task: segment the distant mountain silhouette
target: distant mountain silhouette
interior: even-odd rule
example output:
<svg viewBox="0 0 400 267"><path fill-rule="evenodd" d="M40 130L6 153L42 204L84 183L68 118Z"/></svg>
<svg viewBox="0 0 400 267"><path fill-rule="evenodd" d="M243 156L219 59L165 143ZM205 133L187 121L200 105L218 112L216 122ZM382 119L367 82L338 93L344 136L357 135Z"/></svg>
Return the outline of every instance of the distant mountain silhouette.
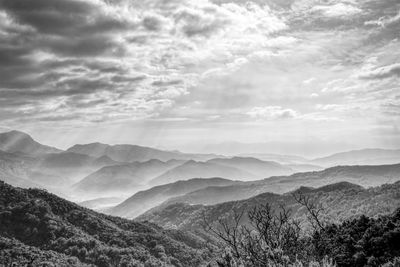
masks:
<svg viewBox="0 0 400 267"><path fill-rule="evenodd" d="M309 160L303 157L295 155L287 155L268 153L243 153L245 154L240 154L237 156L242 157L251 157L266 161L272 161L277 162L283 164L299 164L308 162Z"/></svg>
<svg viewBox="0 0 400 267"><path fill-rule="evenodd" d="M92 199L88 200L77 203L78 204L81 206L91 209L101 212L102 211L106 208L109 208L111 204L113 206L114 206L120 203L124 200L124 198L112 197L102 197L104 198L100 198Z"/></svg>
<svg viewBox="0 0 400 267"><path fill-rule="evenodd" d="M19 152L12 153L0 151L0 179L16 186L25 187L37 187L49 189L58 187L64 189L73 183L107 164L121 164L117 162L100 160L84 155L70 152L50 153L38 155L29 155Z"/></svg>
<svg viewBox="0 0 400 267"><path fill-rule="evenodd" d="M165 162L154 159L144 162L135 162L127 164L104 167L87 176L73 186L74 190L83 191L87 193L97 193L99 194L107 192L128 192L139 186L144 185L151 179L183 163L182 161L172 160Z"/></svg>
<svg viewBox="0 0 400 267"><path fill-rule="evenodd" d="M28 166L33 165L34 159L19 152L17 153L13 153L5 152L0 150L0 180L4 181L10 184L15 186L26 187L41 187L38 183L28 177Z"/></svg>
<svg viewBox="0 0 400 267"><path fill-rule="evenodd" d="M20 152L31 155L37 155L49 153L56 153L63 151L56 148L44 145L41 144L35 141L32 137L25 133L18 131L13 130L8 132L0 133L0 150L7 152Z"/></svg>
<svg viewBox="0 0 400 267"><path fill-rule="evenodd" d="M330 184L316 188L310 187L301 186L301 187L291 192L292 193L294 194L299 193L309 193L314 192L312 193L321 192L329 192L338 190L355 189L363 189L363 187L359 185L343 181L344 182L333 183L335 184Z"/></svg>
<svg viewBox="0 0 400 267"><path fill-rule="evenodd" d="M188 180L192 178L206 178L219 177L236 180L251 180L257 177L253 174L243 170L239 168L218 164L210 162L199 162L191 160L181 165L178 166L151 180L149 183L151 185L159 185L171 183L181 180Z"/></svg>
<svg viewBox="0 0 400 267"><path fill-rule="evenodd" d="M108 166L124 164L124 162L121 162L113 160L110 157L106 156L102 156L98 158L97 158L93 161L93 165L98 166Z"/></svg>
<svg viewBox="0 0 400 267"><path fill-rule="evenodd" d="M46 154L40 157L35 158L37 159L36 163L32 166L32 170L39 173L63 177L67 184L70 185L80 180L88 175L105 166L110 166L118 165L123 163L107 159L106 157L96 158L87 155L71 152L63 152L57 153ZM44 181L41 183L46 184L46 182Z"/></svg>
<svg viewBox="0 0 400 267"><path fill-rule="evenodd" d="M75 145L67 150L68 151L88 155L94 157L108 156L110 158L115 161L126 162L130 162L139 161L144 162L153 159L157 159L163 161L167 161L172 159L187 160L193 159L200 160L207 160L216 157L216 155L210 154L187 154L176 151L165 151L157 149L146 147L141 146L124 144L118 145L110 145L99 143L90 143L92 144Z"/></svg>
<svg viewBox="0 0 400 267"><path fill-rule="evenodd" d="M293 169L275 162L271 161L263 161L259 159L250 157L234 157L232 158L217 158L206 161L209 163L215 163L221 165L228 166L241 169L254 175L254 177L261 178L266 178L271 176L286 175L294 173Z"/></svg>
<svg viewBox="0 0 400 267"><path fill-rule="evenodd" d="M400 163L400 149L396 150L380 149L364 149L360 150L356 150L334 154L329 156L315 159L310 162L319 165L326 166L349 165L376 165L391 164Z"/></svg>
<svg viewBox="0 0 400 267"><path fill-rule="evenodd" d="M325 169L322 167L314 164L310 164L304 163L303 164L299 163L300 164L289 164L283 165L290 168L295 172L304 172L319 171Z"/></svg>
<svg viewBox="0 0 400 267"><path fill-rule="evenodd" d="M211 178L207 179L196 178L185 181L180 181L168 184L157 186L145 191L141 191L135 194L134 195L118 205L107 211L108 214L130 218L134 218L147 210L160 204L169 198L179 196L203 188L211 186L223 186L240 183L241 182L218 178Z"/></svg>

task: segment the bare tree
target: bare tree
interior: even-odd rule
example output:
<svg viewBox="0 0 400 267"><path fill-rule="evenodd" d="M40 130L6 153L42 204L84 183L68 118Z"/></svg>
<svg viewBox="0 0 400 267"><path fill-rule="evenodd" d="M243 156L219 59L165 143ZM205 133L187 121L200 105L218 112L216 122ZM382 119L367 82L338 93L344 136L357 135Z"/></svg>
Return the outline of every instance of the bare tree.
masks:
<svg viewBox="0 0 400 267"><path fill-rule="evenodd" d="M204 220L204 228L219 238L227 244L231 248L235 258L239 259L241 257L240 246L240 241L242 237L241 221L244 214L244 209L240 211L234 210L233 213L233 221L228 218L219 218L216 224L212 224L204 217L203 222Z"/></svg>
<svg viewBox="0 0 400 267"><path fill-rule="evenodd" d="M296 202L300 204L302 206L306 208L308 215L308 219L311 224L312 228L313 226L314 231L316 231L324 229L324 224L321 219L322 216L321 216L324 211L322 205L312 200L310 196L300 193L294 193L292 195Z"/></svg>
<svg viewBox="0 0 400 267"><path fill-rule="evenodd" d="M248 224L241 224L244 213L243 209L241 212L234 211L233 218L230 222L228 218L218 220L215 224L205 221L206 229L218 237L227 244L231 250L237 266L252 266L256 267L267 266L287 266L288 263L296 261L297 254L301 252L301 230L299 222L290 218L290 211L281 206L279 212L274 212L269 204L266 204L255 207L247 213ZM225 260L225 264L219 263L222 267L235 266Z"/></svg>

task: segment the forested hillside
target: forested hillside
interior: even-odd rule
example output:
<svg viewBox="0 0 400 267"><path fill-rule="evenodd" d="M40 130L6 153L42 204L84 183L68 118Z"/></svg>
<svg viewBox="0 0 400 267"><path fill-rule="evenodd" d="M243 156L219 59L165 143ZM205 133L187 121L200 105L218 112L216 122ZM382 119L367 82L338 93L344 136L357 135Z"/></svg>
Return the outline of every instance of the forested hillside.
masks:
<svg viewBox="0 0 400 267"><path fill-rule="evenodd" d="M274 209L278 209L282 205L286 208L291 210L293 217L307 224L306 210L294 200L293 194L301 193L309 196L315 202L324 208L324 219L331 222L341 222L347 219L356 218L361 215L370 216L374 217L380 215L388 214L400 206L400 182L380 186L367 189L360 186L346 182L341 182L317 188L302 187L292 192L281 195L272 193L264 193L245 200L228 202L215 205L195 205L184 203L173 203L169 205L162 205L147 212L137 218L139 220L147 220L158 224L164 227L176 229L189 229L195 231L202 229L202 224L205 218L213 223L219 219L231 216L231 211L247 211L260 204L269 203ZM245 223L248 218L244 218Z"/></svg>
<svg viewBox="0 0 400 267"><path fill-rule="evenodd" d="M393 165L363 166L339 166L330 168L320 171L316 171L300 173L296 173L288 176L276 176L261 180L246 182L234 185L215 187L210 187L197 190L178 197L169 199L163 206L175 203L187 203L193 205L200 204L213 205L225 202L241 200L247 199L258 195L267 192L282 194L289 192L303 186L314 187L319 187L344 181L360 185L365 187L378 186L389 183L393 183L400 180L400 164Z"/></svg>
<svg viewBox="0 0 400 267"><path fill-rule="evenodd" d="M16 188L0 181L0 263L14 263L21 267L30 263L34 266L82 266L86 264L100 266L150 266L199 266L211 257L212 246L206 244L199 238L187 233L178 231L167 231L151 223L142 223L104 215L84 208L41 190Z"/></svg>

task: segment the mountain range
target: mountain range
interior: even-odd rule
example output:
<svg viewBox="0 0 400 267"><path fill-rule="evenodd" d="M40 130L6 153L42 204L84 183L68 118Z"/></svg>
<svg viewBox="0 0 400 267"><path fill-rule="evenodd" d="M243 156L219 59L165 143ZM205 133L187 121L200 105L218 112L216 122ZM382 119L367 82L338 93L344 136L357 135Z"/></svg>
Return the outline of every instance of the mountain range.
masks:
<svg viewBox="0 0 400 267"><path fill-rule="evenodd" d="M283 194L300 187L305 186L316 187L345 181L367 187L374 186L379 186L386 183L392 183L400 180L400 164L394 165L370 166L339 166L316 172L297 173L289 176L278 176L256 181L251 181L247 182L241 181L229 181L225 184L214 185L208 179L198 179L197 182L202 182L202 186L198 188L192 185L191 179L185 183L185 191L180 191L179 194L161 194L159 193L177 185L175 183L168 184L156 187L136 194L114 208L107 211L111 214L130 218L134 217L143 212L143 210L153 208L160 209L175 203L186 203L189 205L213 205L225 202L236 201L250 198L260 194L268 192L276 194Z"/></svg>
<svg viewBox="0 0 400 267"><path fill-rule="evenodd" d="M213 163L240 169L245 170L257 178L266 178L271 176L286 175L291 174L295 171L288 167L272 161L265 161L252 157L233 157L231 158L215 158L206 162L209 163Z"/></svg>
<svg viewBox="0 0 400 267"><path fill-rule="evenodd" d="M113 215L129 218L133 218L138 216L142 213L158 205L171 198L187 194L187 193L212 186L224 186L236 184L240 184L242 182L218 178L214 178L204 179L197 178L184 181L178 181L173 183L157 186L147 190L138 192L118 205L104 212Z"/></svg>
<svg viewBox="0 0 400 267"><path fill-rule="evenodd" d="M311 163L322 166L326 166L349 165L371 165L394 164L400 162L400 149L395 150L381 149L363 149L361 150L356 150L345 152L338 153L325 157L314 159L311 162Z"/></svg>
<svg viewBox="0 0 400 267"><path fill-rule="evenodd" d="M152 209L138 217L137 220L142 221L149 221L170 229L182 229L194 231L202 231L205 218L211 224L222 218L227 219L227 215L232 220L232 211L240 212L245 211L242 223L248 223L247 211L258 205L268 203L275 209L279 209L282 205L291 211L292 218L297 219L301 222L303 227L308 224L307 213L304 207L295 201L293 194L302 194L308 197L315 203L320 204L323 208L323 213L322 218L327 221L337 223L363 215L374 217L384 214L389 214L395 210L400 206L400 182L393 183L367 189L355 184L344 182L340 182L323 186L318 188L306 187L301 187L291 192L283 194L277 194L268 192L260 194L250 198L238 201L233 201L212 205L193 204L182 202L177 202L167 205L157 207Z"/></svg>
<svg viewBox="0 0 400 267"><path fill-rule="evenodd" d="M243 170L238 168L219 164L213 163L209 161L205 162L199 162L192 160L190 160L156 177L149 182L149 184L154 186L157 185L165 184L181 180L187 180L191 178L205 178L220 177L234 179L252 180L256 177L249 172Z"/></svg>
<svg viewBox="0 0 400 267"><path fill-rule="evenodd" d="M64 150L40 144L27 134L15 131L0 134L0 245L0 263L40 266L50 262L56 266L125 266L129 264L149 266L205 266L220 248L216 240L202 230L204 220L214 223L223 218L232 222L232 211L246 212L258 205L269 203L274 209L283 206L291 210L293 217L308 229L306 210L295 201L292 194L303 194L324 207L324 219L339 222L357 217L361 214L372 217L392 213L400 204L400 150L367 149L340 153L318 159L307 159L302 157L262 153L227 157L223 155L182 153L178 151L168 151L133 145L111 145L96 143L84 145L76 145ZM42 188L48 190L17 188L12 186ZM78 201L84 208L62 198ZM241 223L250 223L246 215ZM93 211L87 208L99 210L108 215ZM134 222L120 217L135 218Z"/></svg>
<svg viewBox="0 0 400 267"><path fill-rule="evenodd" d="M90 144L81 144L75 145L67 149L67 151L86 155L90 156L95 157L107 156L113 160L121 162L132 162L137 161L141 162L148 161L153 159L157 159L161 161L168 161L172 159L183 160L207 160L213 158L218 157L218 155L212 154L190 154L182 153L178 151L165 151L153 148L146 147L135 145L122 144L120 145L111 145L99 143L92 143Z"/></svg>
<svg viewBox="0 0 400 267"><path fill-rule="evenodd" d="M144 162L135 162L127 164L108 166L102 168L85 177L73 186L74 189L81 192L102 194L100 193L119 192L129 192L129 190L133 190L138 187L146 185L149 180L183 163L181 160L170 160L165 162L155 159Z"/></svg>
<svg viewBox="0 0 400 267"><path fill-rule="evenodd" d="M16 186L44 188L67 198L82 201L96 198L132 196L135 192L157 186L195 178L211 178L218 177L230 180L239 180L244 182L215 187L211 183L209 189L197 188L182 195L170 196L180 202L182 198L198 203L213 203L248 198L267 191L278 193L283 193L302 185L319 186L332 182L345 180L367 186L374 186L387 182L394 182L397 178L394 171L389 173L391 168L386 163L400 163L400 150L369 149L345 152L318 159L307 159L299 156L262 153L251 154L229 157L213 154L193 154L176 151L165 151L153 148L133 145L110 145L98 143L76 145L64 150L41 144L25 133L17 131L0 133L0 179ZM329 168L325 170L320 166L328 167L336 165L352 165L364 163L375 165L382 165L381 169L377 166L356 166L341 168Z"/></svg>
<svg viewBox="0 0 400 267"><path fill-rule="evenodd" d="M317 172L312 172L298 173L288 176L278 176L256 181L244 182L240 184L220 187L212 187L201 189L173 199L170 199L169 202L182 202L189 203L193 205L198 204L206 204L208 205L231 201L239 200L249 198L262 193L269 192L280 194L288 192L302 186L307 186L316 187L339 182L345 181L367 187L374 186L378 186L387 183L392 183L400 180L400 164L394 165L368 166L341 166L330 168Z"/></svg>
<svg viewBox="0 0 400 267"><path fill-rule="evenodd" d="M188 180L194 178L209 178L218 177L236 180L252 180L264 178L276 174L289 174L294 173L294 170L280 164L273 162L267 162L252 158L232 157L234 158L217 158L202 162L191 160L187 161L179 160L170 160L166 162L158 160L151 160L144 162L135 162L127 164L108 166L102 168L84 178L72 187L73 189L90 194L106 194L119 192L126 193L134 190L140 188L148 187L171 183L181 180ZM245 170L252 170L250 172Z"/></svg>

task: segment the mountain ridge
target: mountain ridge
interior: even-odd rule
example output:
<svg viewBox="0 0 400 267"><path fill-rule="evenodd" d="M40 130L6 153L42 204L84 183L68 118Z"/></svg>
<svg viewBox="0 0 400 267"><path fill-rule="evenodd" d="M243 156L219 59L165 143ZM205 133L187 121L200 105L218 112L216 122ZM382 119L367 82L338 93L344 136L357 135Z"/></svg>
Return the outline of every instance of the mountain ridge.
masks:
<svg viewBox="0 0 400 267"><path fill-rule="evenodd" d="M392 149L370 148L365 149L353 150L332 154L324 157L316 158L310 161L312 163L319 164L325 166L350 165L367 165L371 164L376 165L400 163L400 149Z"/></svg>
<svg viewBox="0 0 400 267"><path fill-rule="evenodd" d="M162 161L167 161L172 159L185 160L195 159L200 160L207 160L211 158L217 157L217 155L211 154L188 154L177 151L169 151L148 147L136 145L128 144L123 144L111 145L99 143L81 144L77 144L67 149L69 151L99 157L103 156L107 156L113 160L122 162L147 161L153 159L158 159Z"/></svg>
<svg viewBox="0 0 400 267"><path fill-rule="evenodd" d="M269 203L273 208L278 210L282 205L291 211L292 217L301 221L307 225L307 212L297 203L293 197L293 193L301 193L310 197L313 202L320 204L324 207L325 213L324 218L328 218L332 222L338 223L348 219L356 218L361 215L373 217L381 215L389 214L398 208L400 204L400 181L390 184L385 184L377 187L365 188L359 185L347 182L339 182L316 188L300 187L291 192L283 194L279 194L267 192L242 200L225 202L213 205L192 204L183 202L174 202L170 204L161 205L154 208L139 216L137 220L156 223L163 227L174 229L183 229L193 231L201 231L205 217L209 223L215 222L220 218L231 218L233 209L239 213L244 210L246 212L258 205ZM246 216L242 222L249 222Z"/></svg>
<svg viewBox="0 0 400 267"><path fill-rule="evenodd" d="M15 130L12 131L0 133L0 150L7 152L21 152L30 155L39 155L49 153L54 153L61 152L62 150L49 146L41 144L33 139L31 136L23 132Z"/></svg>
<svg viewBox="0 0 400 267"><path fill-rule="evenodd" d="M299 187L322 187L330 184L344 181L349 183L356 184L364 187L377 186L387 183L393 183L400 180L400 164L392 165L370 166L338 166L319 171L301 173L297 173L287 176L279 176L267 178L262 180L250 181L232 185L216 187L211 186L193 191L181 196L177 196L164 201L160 206L166 206L172 203L187 203L191 205L213 205L233 201L239 201L250 198L263 193L269 192L279 194L287 193Z"/></svg>
<svg viewBox="0 0 400 267"><path fill-rule="evenodd" d="M187 180L191 178L209 178L216 177L227 178L236 180L245 179L255 179L255 175L251 173L235 167L221 165L221 164L212 163L208 161L204 162L200 162L192 160L189 160L178 166L156 177L149 181L149 184L154 186L159 185L171 183L180 180Z"/></svg>
<svg viewBox="0 0 400 267"><path fill-rule="evenodd" d="M124 201L116 206L106 211L109 214L131 218L136 217L147 210L156 206L169 198L187 193L188 192L194 191L200 188L205 188L212 185L217 186L240 183L241 182L215 177L217 178L195 178L184 181L179 181L172 183L153 187L147 190L140 191L128 198Z"/></svg>

